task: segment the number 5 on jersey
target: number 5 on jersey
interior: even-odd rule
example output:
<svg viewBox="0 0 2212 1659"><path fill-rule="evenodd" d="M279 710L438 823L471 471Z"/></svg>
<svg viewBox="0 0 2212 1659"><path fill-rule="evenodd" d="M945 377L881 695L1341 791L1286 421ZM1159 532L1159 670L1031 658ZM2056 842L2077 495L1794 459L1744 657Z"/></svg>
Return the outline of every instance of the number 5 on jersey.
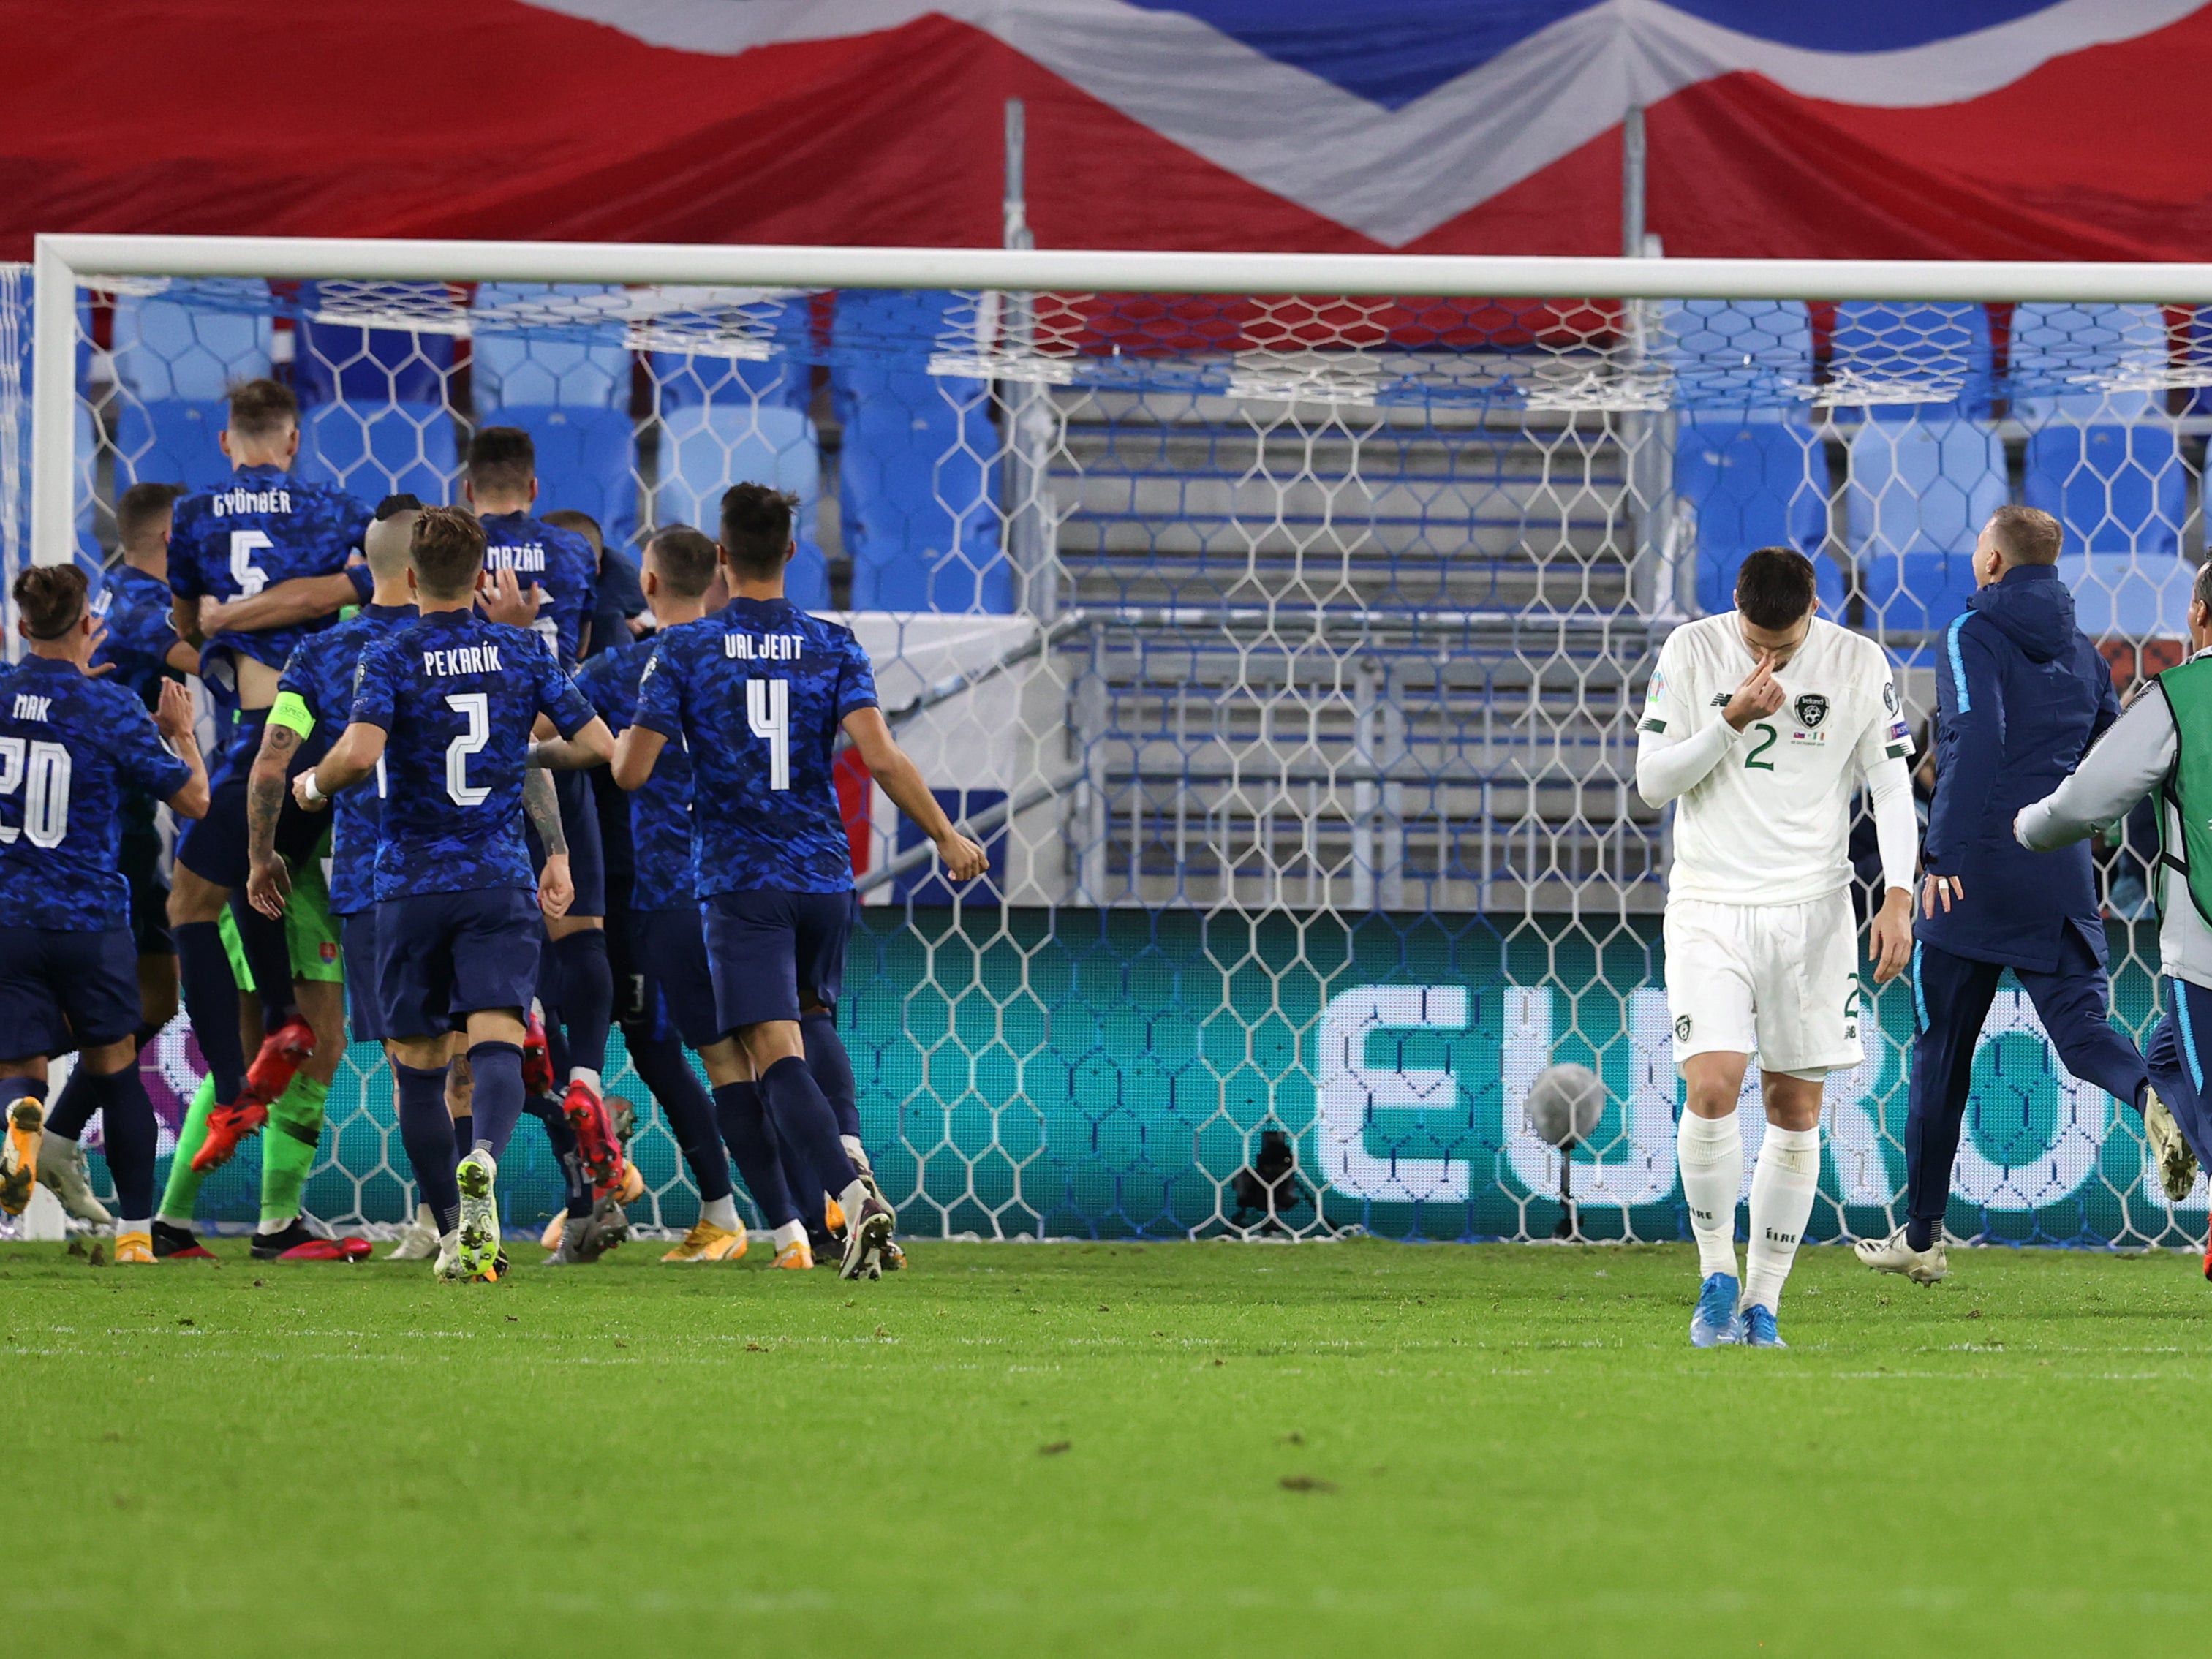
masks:
<svg viewBox="0 0 2212 1659"><path fill-rule="evenodd" d="M780 679L750 678L746 682L747 719L751 733L767 742L769 755L770 791L785 792L790 788L788 682Z"/></svg>

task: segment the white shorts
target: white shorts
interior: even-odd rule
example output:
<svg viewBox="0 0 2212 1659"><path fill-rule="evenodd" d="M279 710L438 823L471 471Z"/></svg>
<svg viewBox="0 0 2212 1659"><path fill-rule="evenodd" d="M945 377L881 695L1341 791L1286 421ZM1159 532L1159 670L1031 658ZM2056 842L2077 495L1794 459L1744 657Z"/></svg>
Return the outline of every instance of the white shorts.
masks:
<svg viewBox="0 0 2212 1659"><path fill-rule="evenodd" d="M1778 1073L1820 1072L1861 1063L1857 930L1848 892L1800 904L1739 905L1670 898L1665 915L1666 980L1675 1065L1706 1052L1756 1054L1761 1070Z"/></svg>

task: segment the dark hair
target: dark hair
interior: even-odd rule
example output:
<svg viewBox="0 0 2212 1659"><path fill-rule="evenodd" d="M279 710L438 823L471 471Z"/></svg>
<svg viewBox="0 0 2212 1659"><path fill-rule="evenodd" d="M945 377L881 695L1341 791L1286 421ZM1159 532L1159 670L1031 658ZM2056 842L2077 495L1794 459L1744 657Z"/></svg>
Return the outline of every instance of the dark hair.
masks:
<svg viewBox="0 0 2212 1659"><path fill-rule="evenodd" d="M422 511L422 504L417 496L411 493L404 492L387 495L380 501L374 512L374 521L380 523L404 513Z"/></svg>
<svg viewBox="0 0 2212 1659"><path fill-rule="evenodd" d="M588 514L574 509L556 509L542 514L542 521L555 527L570 531L585 537L597 552L604 552L604 534L599 523Z"/></svg>
<svg viewBox="0 0 2212 1659"><path fill-rule="evenodd" d="M246 438L270 437L298 424L300 405L295 392L279 381L264 377L249 380L232 387L228 395L229 429Z"/></svg>
<svg viewBox="0 0 2212 1659"><path fill-rule="evenodd" d="M1793 548L1771 546L1755 550L1746 557L1737 574L1735 592L1737 608L1746 620L1759 629L1778 631L1791 627L1812 611L1817 597L1816 573L1811 560Z"/></svg>
<svg viewBox="0 0 2212 1659"><path fill-rule="evenodd" d="M147 482L132 484L118 498L116 507L116 526L118 545L128 552L143 534L156 524L170 517L174 501L189 491L185 484Z"/></svg>
<svg viewBox="0 0 2212 1659"><path fill-rule="evenodd" d="M2063 534L2060 523L2049 513L2029 507L2008 505L1998 507L1991 515L1988 526L2008 564L2046 566L2057 563L2063 548Z"/></svg>
<svg viewBox="0 0 2212 1659"><path fill-rule="evenodd" d="M651 537L646 550L659 576L678 599L694 599L706 592L713 582L718 562L714 542L702 532L685 525L662 527Z"/></svg>
<svg viewBox="0 0 2212 1659"><path fill-rule="evenodd" d="M452 599L470 592L482 568L486 549L486 535L477 518L462 507L433 507L422 509L411 531L410 553L422 592L432 599Z"/></svg>
<svg viewBox="0 0 2212 1659"><path fill-rule="evenodd" d="M773 577L782 570L792 540L792 527L799 501L797 495L763 484L747 483L735 485L724 493L720 505L720 541L735 575L760 580Z"/></svg>
<svg viewBox="0 0 2212 1659"><path fill-rule="evenodd" d="M465 463L471 483L481 489L518 492L526 489L535 475L535 446L528 432L518 427L487 427L477 430L471 441Z"/></svg>
<svg viewBox="0 0 2212 1659"><path fill-rule="evenodd" d="M2197 568L2192 588L2192 599L2207 606L2208 610L2212 610L2212 558L2209 558Z"/></svg>
<svg viewBox="0 0 2212 1659"><path fill-rule="evenodd" d="M85 609L88 584L84 571L74 564L33 567L21 573L13 586L13 598L31 638L46 642L60 639L76 625Z"/></svg>

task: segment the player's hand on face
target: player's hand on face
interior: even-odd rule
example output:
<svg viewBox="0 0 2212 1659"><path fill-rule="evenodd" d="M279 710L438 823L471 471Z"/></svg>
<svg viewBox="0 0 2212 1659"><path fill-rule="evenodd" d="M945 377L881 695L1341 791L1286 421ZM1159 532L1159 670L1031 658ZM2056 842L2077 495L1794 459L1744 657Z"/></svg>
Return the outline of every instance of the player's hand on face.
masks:
<svg viewBox="0 0 2212 1659"><path fill-rule="evenodd" d="M1924 877L1922 895L1923 916L1933 918L1939 901L1944 914L1951 912L1954 901L1963 903L1963 885L1961 878L1929 874Z"/></svg>
<svg viewBox="0 0 2212 1659"><path fill-rule="evenodd" d="M542 911L547 917L558 918L565 916L573 902L574 894L568 855L549 854L539 874L539 901Z"/></svg>
<svg viewBox="0 0 2212 1659"><path fill-rule="evenodd" d="M948 878L956 882L966 881L981 874L988 869L988 855L978 843L955 831L937 845Z"/></svg>
<svg viewBox="0 0 2212 1659"><path fill-rule="evenodd" d="M1778 711L1785 698L1782 685L1773 678L1773 653L1762 652L1752 671L1744 678L1723 710L1723 718L1739 732L1753 721Z"/></svg>
<svg viewBox="0 0 2212 1659"><path fill-rule="evenodd" d="M328 805L328 797L312 800L307 794L307 786L314 775L313 768L302 771L292 780L291 791L295 802L306 811L315 812L325 810Z"/></svg>
<svg viewBox="0 0 2212 1659"><path fill-rule="evenodd" d="M1902 975L1911 958L1912 949L1911 896L1908 890L1892 889L1872 921L1868 947L1869 958L1875 964L1874 976L1876 985L1885 984Z"/></svg>
<svg viewBox="0 0 2212 1659"><path fill-rule="evenodd" d="M193 738L194 712L191 694L180 682L164 679L158 695L155 720L160 734L173 747L180 746Z"/></svg>
<svg viewBox="0 0 2212 1659"><path fill-rule="evenodd" d="M266 860L255 866L250 872L247 885L248 900L258 912L273 920L282 919L290 891L289 868L281 855L272 853Z"/></svg>

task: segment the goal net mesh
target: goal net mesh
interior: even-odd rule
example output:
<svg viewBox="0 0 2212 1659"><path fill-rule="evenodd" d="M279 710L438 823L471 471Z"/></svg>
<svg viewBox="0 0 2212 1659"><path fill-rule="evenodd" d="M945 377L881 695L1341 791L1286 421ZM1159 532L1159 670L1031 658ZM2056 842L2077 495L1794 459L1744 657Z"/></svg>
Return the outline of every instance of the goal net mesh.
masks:
<svg viewBox="0 0 2212 1659"><path fill-rule="evenodd" d="M793 598L849 620L876 664L886 714L940 798L991 849L989 879L954 892L851 755L839 777L864 905L841 1012L876 1167L908 1232L988 1237L1376 1233L1432 1239L1553 1237L1566 1176L1587 1237L1682 1238L1659 924L1670 824L1633 792L1636 716L1661 641L1681 621L1724 608L1747 552L1784 543L1814 556L1825 612L1887 647L1923 755L1946 628L1965 605L1978 526L2007 501L2047 507L2067 528L2064 575L2123 691L2185 653L2212 362L2195 312L2155 307L908 291L122 278L80 277L73 431L74 535L88 568L114 561L113 502L136 480L216 483L224 387L262 374L288 380L305 405L300 469L371 502L395 489L447 501L471 429L517 424L536 438L541 507L583 510L631 558L655 526L713 525L731 483L772 482L802 501ZM2176 1212L2158 1191L2133 1113L2064 1073L2023 995L2007 980L1981 1048L1949 1219L1959 1234L2015 1241L2182 1243L2204 1231L2204 1185ZM1900 1220L1911 990L1866 988L1866 1063L1829 1079L1817 1237L1881 1233ZM399 1221L411 1200L385 1067L357 1044L341 1074L308 1207L348 1226ZM2141 1039L2156 1015L2152 830L2140 815L2100 848L2118 1022ZM1607 1087L1603 1121L1563 1165L1522 1108L1536 1073L1565 1060L1589 1065ZM611 1087L635 1103L645 1224L687 1226L696 1202L664 1119L619 1058ZM28 280L6 283L8 526L21 557ZM507 1220L534 1226L561 1203L553 1161L525 1127ZM198 1071L180 1024L146 1060L171 1132ZM209 1185L207 1214L251 1218L252 1153ZM1863 878L1879 873L1863 813L1853 846ZM1747 1095L1747 1179L1763 1119Z"/></svg>

